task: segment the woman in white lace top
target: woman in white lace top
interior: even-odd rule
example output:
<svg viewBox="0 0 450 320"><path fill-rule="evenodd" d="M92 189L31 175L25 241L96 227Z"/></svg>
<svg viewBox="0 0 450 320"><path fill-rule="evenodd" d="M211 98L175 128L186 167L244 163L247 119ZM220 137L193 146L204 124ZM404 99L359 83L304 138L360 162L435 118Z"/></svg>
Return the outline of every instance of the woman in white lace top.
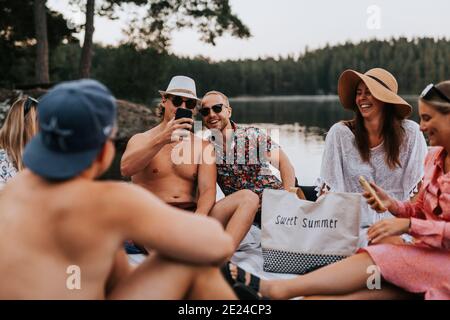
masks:
<svg viewBox="0 0 450 320"><path fill-rule="evenodd" d="M339 97L343 106L354 111L356 116L353 120L340 122L332 126L326 137L326 145L322 161L321 173L317 183L319 193L324 191L361 193L364 191L359 183L358 176L363 176L369 181L373 181L397 199L406 201L416 192L423 176L423 166L427 148L426 143L417 123L406 119L412 112L412 107L397 94L398 86L397 82L393 75L383 69L377 68L362 74L352 70L345 71L339 79L338 88ZM366 228L377 220L392 217L389 213L379 216L367 204L362 197L361 202L361 232L359 246L367 246L366 233Z"/></svg>
<svg viewBox="0 0 450 320"><path fill-rule="evenodd" d="M4 123L0 131L0 188L19 171L23 169L22 156L23 150L26 143L38 132L37 117L37 112L36 108L39 101L30 97L23 97L13 103L8 113Z"/></svg>

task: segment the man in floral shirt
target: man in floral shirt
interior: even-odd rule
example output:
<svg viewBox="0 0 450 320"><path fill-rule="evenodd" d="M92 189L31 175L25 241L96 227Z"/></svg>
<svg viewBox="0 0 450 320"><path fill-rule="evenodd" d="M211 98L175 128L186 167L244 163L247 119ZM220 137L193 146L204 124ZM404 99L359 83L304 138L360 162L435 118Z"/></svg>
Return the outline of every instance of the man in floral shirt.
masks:
<svg viewBox="0 0 450 320"><path fill-rule="evenodd" d="M261 128L249 127L245 128L235 124L231 119L232 109L227 98L222 92L212 91L206 94L202 100L200 112L203 118L204 125L211 130L210 141L214 144L216 153L217 182L225 195L229 195L237 191L245 189L253 191L261 198L265 188L274 189L284 189L288 190L295 185L295 171L287 156L279 146ZM270 164L280 170L281 181L274 175L270 168ZM255 224L260 225L260 211L255 218Z"/></svg>

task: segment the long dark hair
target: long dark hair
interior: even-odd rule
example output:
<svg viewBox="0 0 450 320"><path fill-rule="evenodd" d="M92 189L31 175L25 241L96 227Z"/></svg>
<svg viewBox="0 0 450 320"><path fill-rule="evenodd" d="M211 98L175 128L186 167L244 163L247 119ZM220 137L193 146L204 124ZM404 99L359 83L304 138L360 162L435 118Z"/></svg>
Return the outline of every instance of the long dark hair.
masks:
<svg viewBox="0 0 450 320"><path fill-rule="evenodd" d="M401 124L403 119L399 116L398 116L393 105L386 104L383 108L383 123L382 134L384 142L383 146L386 155L385 160L389 167L393 170L396 166L401 167L400 160L399 161L400 148L404 140L405 131ZM351 120L343 121L344 124L348 126L355 135L355 139L360 155L364 162L369 162L371 154L369 143L369 139L367 130L364 124L364 120L359 110L356 110L356 116Z"/></svg>

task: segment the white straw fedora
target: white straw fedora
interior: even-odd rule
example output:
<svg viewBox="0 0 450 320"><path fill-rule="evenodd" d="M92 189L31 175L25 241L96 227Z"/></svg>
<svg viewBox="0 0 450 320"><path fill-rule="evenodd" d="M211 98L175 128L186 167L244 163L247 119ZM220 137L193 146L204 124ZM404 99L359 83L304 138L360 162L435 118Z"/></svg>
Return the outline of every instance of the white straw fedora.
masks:
<svg viewBox="0 0 450 320"><path fill-rule="evenodd" d="M355 99L357 86L362 80L366 85L371 93L376 99L394 106L398 115L403 118L407 118L411 114L412 110L411 105L398 95L398 84L394 76L387 71L381 68L374 68L363 74L353 70L346 70L341 75L338 82L338 94L342 104L346 109L357 110L357 107Z"/></svg>
<svg viewBox="0 0 450 320"><path fill-rule="evenodd" d="M166 90L165 91L159 90L159 93L164 96L168 94L173 95L180 96L193 99L200 100L196 94L196 86L194 80L188 77L184 76L174 76L171 80Z"/></svg>

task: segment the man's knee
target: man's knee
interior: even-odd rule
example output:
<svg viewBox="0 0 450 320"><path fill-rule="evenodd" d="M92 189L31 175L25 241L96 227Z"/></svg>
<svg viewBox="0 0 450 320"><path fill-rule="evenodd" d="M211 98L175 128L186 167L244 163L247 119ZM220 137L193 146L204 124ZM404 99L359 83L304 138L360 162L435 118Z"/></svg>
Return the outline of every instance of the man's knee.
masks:
<svg viewBox="0 0 450 320"><path fill-rule="evenodd" d="M212 276L220 271L218 267L210 266L205 266L197 265L192 267L194 268L192 269L196 275L196 277L203 277L207 279L210 279L211 277Z"/></svg>
<svg viewBox="0 0 450 320"><path fill-rule="evenodd" d="M259 198L257 194L250 190L244 189L246 190L242 190L238 191L240 196L240 204L244 205L248 205L256 208L257 209L259 205Z"/></svg>
<svg viewBox="0 0 450 320"><path fill-rule="evenodd" d="M172 270L176 272L188 271L194 273L196 272L197 265L191 264L186 263L175 259L171 259L164 256L158 253L153 252L142 262L136 270L142 269L165 270Z"/></svg>

